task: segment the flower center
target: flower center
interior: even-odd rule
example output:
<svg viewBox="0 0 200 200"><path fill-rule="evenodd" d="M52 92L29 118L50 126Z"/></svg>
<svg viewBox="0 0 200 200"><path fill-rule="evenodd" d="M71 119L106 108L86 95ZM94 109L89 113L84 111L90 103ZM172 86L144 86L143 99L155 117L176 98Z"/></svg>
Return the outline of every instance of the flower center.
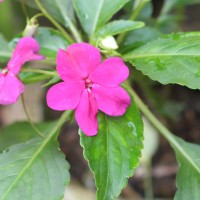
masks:
<svg viewBox="0 0 200 200"><path fill-rule="evenodd" d="M90 92L91 86L92 88L92 83L90 79L87 78L85 81L85 86Z"/></svg>

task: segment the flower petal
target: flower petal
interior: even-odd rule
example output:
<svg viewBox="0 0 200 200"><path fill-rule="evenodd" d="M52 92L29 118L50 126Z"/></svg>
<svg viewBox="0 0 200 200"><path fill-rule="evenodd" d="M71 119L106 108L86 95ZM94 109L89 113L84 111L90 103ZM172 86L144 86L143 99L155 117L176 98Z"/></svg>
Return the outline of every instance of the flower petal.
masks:
<svg viewBox="0 0 200 200"><path fill-rule="evenodd" d="M97 48L92 46L92 45L85 43L78 43L70 45L67 49L66 52L62 50L59 51L57 57L57 70L61 78L66 81L71 81L75 79L84 79L88 77L90 73L94 70L96 66L100 64L101 60L101 57L100 52Z"/></svg>
<svg viewBox="0 0 200 200"><path fill-rule="evenodd" d="M82 94L81 97L79 104L75 112L75 117L78 124L81 130L88 136L93 136L97 134L98 129L98 125L97 114L98 110L96 101L93 95L85 89Z"/></svg>
<svg viewBox="0 0 200 200"><path fill-rule="evenodd" d="M18 100L19 96L23 93L24 89L24 86L20 80L14 75L10 73L5 74L7 75L0 74L0 104L1 104L5 105L14 103Z"/></svg>
<svg viewBox="0 0 200 200"><path fill-rule="evenodd" d="M100 64L89 77L89 78L92 82L97 83L104 86L111 87L116 87L120 84L125 80L126 80L129 74L129 70L121 58L116 57L112 57L107 59Z"/></svg>
<svg viewBox="0 0 200 200"><path fill-rule="evenodd" d="M74 65L71 59L71 58L67 52L63 50L59 49L58 52L56 62L57 60L57 64L56 69L58 72L62 80L63 80L67 82L75 82L80 80L81 79L81 71L75 66Z"/></svg>
<svg viewBox="0 0 200 200"><path fill-rule="evenodd" d="M131 101L131 100L127 92L121 87L111 88L102 86L95 84L94 83L92 90L93 93L97 101L98 107L99 109L109 115L114 116L118 116L123 115L126 111L127 107L130 105Z"/></svg>
<svg viewBox="0 0 200 200"><path fill-rule="evenodd" d="M47 105L51 108L55 110L60 110L58 111L67 110L71 110L76 108L79 102L81 94L84 88L84 83L83 81L79 81L79 82L70 83L64 82L59 83L50 88L47 94L47 99L46 97L47 103Z"/></svg>
<svg viewBox="0 0 200 200"><path fill-rule="evenodd" d="M21 38L16 46L16 47L9 62L7 66L10 71L15 75L18 74L21 68L24 63L33 60L39 60L44 59L44 56L40 55L37 54L39 50L39 45L35 39L31 37L23 37L25 38Z"/></svg>

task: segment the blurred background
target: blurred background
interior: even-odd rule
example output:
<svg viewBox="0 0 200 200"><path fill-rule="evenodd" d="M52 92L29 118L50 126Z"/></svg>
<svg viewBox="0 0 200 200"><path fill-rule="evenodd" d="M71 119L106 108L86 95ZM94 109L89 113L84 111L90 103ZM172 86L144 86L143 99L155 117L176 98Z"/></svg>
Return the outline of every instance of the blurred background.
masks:
<svg viewBox="0 0 200 200"><path fill-rule="evenodd" d="M189 142L200 144L200 98L199 91L176 85L171 85L163 86L156 82L151 81L148 77L142 76L141 73L135 70L134 72L133 85L135 89L149 107L156 115L173 133ZM122 192L120 199L128 200L151 199L172 199L176 190L175 182L175 178L178 167L174 153L166 140L154 130L144 117L145 133L145 146L139 167L136 171L134 176L130 178L126 188ZM200 0L153 0L147 3L137 20L144 20L148 26L142 31L137 29L134 33L134 36L142 37L144 43L149 37L155 38L162 34L184 31L200 31ZM77 133L78 128L75 122L64 126L58 138L60 146L71 166L71 182L69 186L66 190L65 200L95 200L95 186L93 176L89 170L87 163L83 158L82 153L82 149L79 144L79 136ZM20 1L8 0L4 0L4 3L0 4L0 32L8 42L24 30L26 23L26 18ZM25 100L29 114L34 122L40 122L44 120L52 120L57 118L61 114L46 107L45 96L46 88L41 88L42 83L26 85ZM4 130L4 126L19 121L23 121L27 120L20 99L15 105L5 106L0 106L0 135ZM112 18L127 18L133 9L133 1L131 1L119 12ZM38 23L42 26L53 26L44 18L40 18ZM30 7L25 7L30 17L39 11ZM125 39L125 42L131 40L137 44L137 37L132 37L131 31ZM4 67L5 63L0 63L0 67Z"/></svg>

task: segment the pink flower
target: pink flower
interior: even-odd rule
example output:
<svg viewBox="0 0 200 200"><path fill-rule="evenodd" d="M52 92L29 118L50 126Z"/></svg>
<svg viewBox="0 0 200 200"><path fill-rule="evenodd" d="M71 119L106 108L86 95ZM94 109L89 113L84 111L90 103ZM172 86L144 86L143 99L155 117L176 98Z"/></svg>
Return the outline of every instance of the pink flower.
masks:
<svg viewBox="0 0 200 200"><path fill-rule="evenodd" d="M100 51L96 48L86 43L80 43L76 44L73 44L68 47L66 51L62 50L59 50L57 56L57 70L61 78L65 82L61 82L51 87L47 94L47 103L50 108L61 111L75 109L75 117L80 128L87 136L91 136L96 135L98 128L98 124L97 115L98 109L111 116L119 116L124 114L131 101L128 94L120 85L129 76L129 71L127 67L124 63L121 58L116 57L108 58L101 63L101 58Z"/></svg>
<svg viewBox="0 0 200 200"><path fill-rule="evenodd" d="M30 37L25 37L21 39L20 39L14 51L10 60L7 65L7 67L3 69L0 73L0 104L5 104L3 105L15 103L20 95L24 91L24 87L23 83L19 80L17 76L21 68L24 63L33 60L39 60L44 59L44 57L40 55L37 54L39 50L39 46L36 40Z"/></svg>

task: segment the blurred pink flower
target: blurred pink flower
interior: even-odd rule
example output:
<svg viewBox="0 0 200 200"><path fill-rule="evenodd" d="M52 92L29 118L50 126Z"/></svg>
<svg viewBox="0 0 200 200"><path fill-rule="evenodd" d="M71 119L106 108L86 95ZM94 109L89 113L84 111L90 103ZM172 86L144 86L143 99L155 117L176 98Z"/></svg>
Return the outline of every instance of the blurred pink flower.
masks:
<svg viewBox="0 0 200 200"><path fill-rule="evenodd" d="M59 50L57 56L57 70L61 78L65 82L61 82L51 87L47 94L47 103L50 108L62 111L75 109L75 117L80 128L87 136L92 136L97 134L98 128L98 124L97 115L98 109L111 116L119 116L124 114L131 101L128 94L120 85L129 76L129 71L127 67L124 63L121 58L116 57L108 58L101 63L101 58L100 51L96 48L86 43L77 43L69 46L66 51L62 50Z"/></svg>
<svg viewBox="0 0 200 200"><path fill-rule="evenodd" d="M0 0L0 3L4 1L2 0Z"/></svg>
<svg viewBox="0 0 200 200"><path fill-rule="evenodd" d="M33 60L39 60L44 59L44 56L39 55L37 54L39 50L39 46L36 40L30 37L25 37L21 39L20 39L14 51L10 60L7 65L7 67L3 69L0 73L0 104L4 104L3 105L15 103L20 95L24 91L24 87L23 83L19 80L17 76L21 68L24 63Z"/></svg>

